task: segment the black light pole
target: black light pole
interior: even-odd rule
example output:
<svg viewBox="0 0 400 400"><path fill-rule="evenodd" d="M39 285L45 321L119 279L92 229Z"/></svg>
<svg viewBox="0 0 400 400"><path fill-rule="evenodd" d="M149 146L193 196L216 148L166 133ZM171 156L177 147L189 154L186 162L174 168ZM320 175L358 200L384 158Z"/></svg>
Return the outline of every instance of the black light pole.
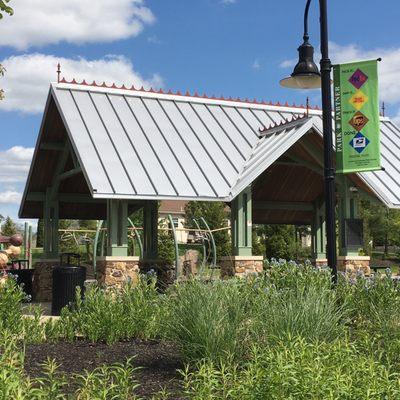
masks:
<svg viewBox="0 0 400 400"><path fill-rule="evenodd" d="M332 271L333 283L337 282L336 230L335 211L335 171L332 158L333 150L332 117L331 88L331 80L330 75L332 66L329 58L328 43L327 0L319 0L320 8L320 17L321 53L322 57L320 62L321 74L314 62L313 57L314 50L308 41L308 14L311 0L307 0L304 17L304 43L298 48L299 54L299 61L290 77L280 81L281 85L287 87L305 89L309 89L321 87L322 103L323 134L324 152L324 180L326 223L327 249L327 255L328 265Z"/></svg>

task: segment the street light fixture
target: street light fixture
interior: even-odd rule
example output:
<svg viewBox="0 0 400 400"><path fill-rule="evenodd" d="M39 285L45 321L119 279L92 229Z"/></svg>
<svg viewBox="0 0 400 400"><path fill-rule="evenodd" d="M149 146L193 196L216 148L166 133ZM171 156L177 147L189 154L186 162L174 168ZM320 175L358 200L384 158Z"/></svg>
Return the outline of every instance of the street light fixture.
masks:
<svg viewBox="0 0 400 400"><path fill-rule="evenodd" d="M285 87L303 89L312 89L321 87L322 102L323 135L324 151L324 178L325 200L326 224L327 246L327 257L328 265L332 271L333 282L337 283L336 229L335 210L335 171L332 158L333 150L332 123L331 84L330 74L332 66L329 58L328 43L327 0L319 0L320 10L321 57L320 65L321 71L320 73L313 59L314 50L312 46L309 42L308 27L308 16L311 0L307 0L304 16L304 29L303 44L298 48L299 54L299 61L290 77L281 80L280 84Z"/></svg>

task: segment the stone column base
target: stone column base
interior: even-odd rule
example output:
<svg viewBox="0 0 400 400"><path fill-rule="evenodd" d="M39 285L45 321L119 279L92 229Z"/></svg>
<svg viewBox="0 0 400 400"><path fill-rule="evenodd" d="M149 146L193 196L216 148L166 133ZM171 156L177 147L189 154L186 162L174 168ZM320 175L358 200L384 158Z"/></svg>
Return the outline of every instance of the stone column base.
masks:
<svg viewBox="0 0 400 400"><path fill-rule="evenodd" d="M365 276L366 275L370 275L370 256L338 256L338 270L351 274L357 273L359 271L363 272Z"/></svg>
<svg viewBox="0 0 400 400"><path fill-rule="evenodd" d="M322 267L327 265L328 264L328 260L325 258L321 258L319 259L315 259L314 264L317 267Z"/></svg>
<svg viewBox="0 0 400 400"><path fill-rule="evenodd" d="M370 275L370 256L338 256L337 263L338 271L340 271L351 274L357 273L357 271L362 271L366 275ZM315 266L320 267L327 265L327 259L316 259L314 262Z"/></svg>
<svg viewBox="0 0 400 400"><path fill-rule="evenodd" d="M242 277L246 277L250 275L261 273L263 270L263 256L227 256L225 257L221 257L219 263L220 264L221 278L234 277L232 276Z"/></svg>
<svg viewBox="0 0 400 400"><path fill-rule="evenodd" d="M97 257L96 262L96 266L97 280L99 283L111 288L112 287L120 288L125 283L130 280L135 284L138 282L139 266L139 257L135 256L107 256L103 257Z"/></svg>
<svg viewBox="0 0 400 400"><path fill-rule="evenodd" d="M56 259L41 259L36 262L34 266L33 282L32 287L33 296L33 300L37 302L52 302L52 284L53 282L52 273L54 266L59 265L59 258Z"/></svg>

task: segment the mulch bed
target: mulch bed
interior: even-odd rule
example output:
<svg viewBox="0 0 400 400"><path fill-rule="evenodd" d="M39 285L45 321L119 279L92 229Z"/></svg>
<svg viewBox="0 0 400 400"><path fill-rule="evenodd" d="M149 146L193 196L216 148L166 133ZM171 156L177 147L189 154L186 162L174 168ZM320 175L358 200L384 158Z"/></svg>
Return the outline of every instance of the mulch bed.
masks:
<svg viewBox="0 0 400 400"><path fill-rule="evenodd" d="M164 388L173 396L169 397L174 400L185 399L180 393L180 374L176 371L183 368L183 364L177 349L172 343L155 340L135 340L127 342L121 342L111 345L81 341L70 343L61 342L57 343L47 343L27 346L26 350L25 367L26 372L32 377L42 376L41 363L45 362L48 358L55 359L60 366L59 371L66 374L82 373L85 369L92 370L98 366L106 364L108 365L119 362L125 362L129 357L134 357L133 365L142 368L136 372L135 377L141 384L136 393L147 400Z"/></svg>

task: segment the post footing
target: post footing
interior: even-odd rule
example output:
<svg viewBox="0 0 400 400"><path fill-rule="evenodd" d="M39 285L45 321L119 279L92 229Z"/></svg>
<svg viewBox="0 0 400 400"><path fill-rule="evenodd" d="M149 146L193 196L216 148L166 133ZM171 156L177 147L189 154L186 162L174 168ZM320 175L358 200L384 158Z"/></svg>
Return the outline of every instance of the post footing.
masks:
<svg viewBox="0 0 400 400"><path fill-rule="evenodd" d="M235 276L240 277L246 277L250 275L261 273L263 270L263 256L226 256L220 258L221 278L226 278Z"/></svg>

